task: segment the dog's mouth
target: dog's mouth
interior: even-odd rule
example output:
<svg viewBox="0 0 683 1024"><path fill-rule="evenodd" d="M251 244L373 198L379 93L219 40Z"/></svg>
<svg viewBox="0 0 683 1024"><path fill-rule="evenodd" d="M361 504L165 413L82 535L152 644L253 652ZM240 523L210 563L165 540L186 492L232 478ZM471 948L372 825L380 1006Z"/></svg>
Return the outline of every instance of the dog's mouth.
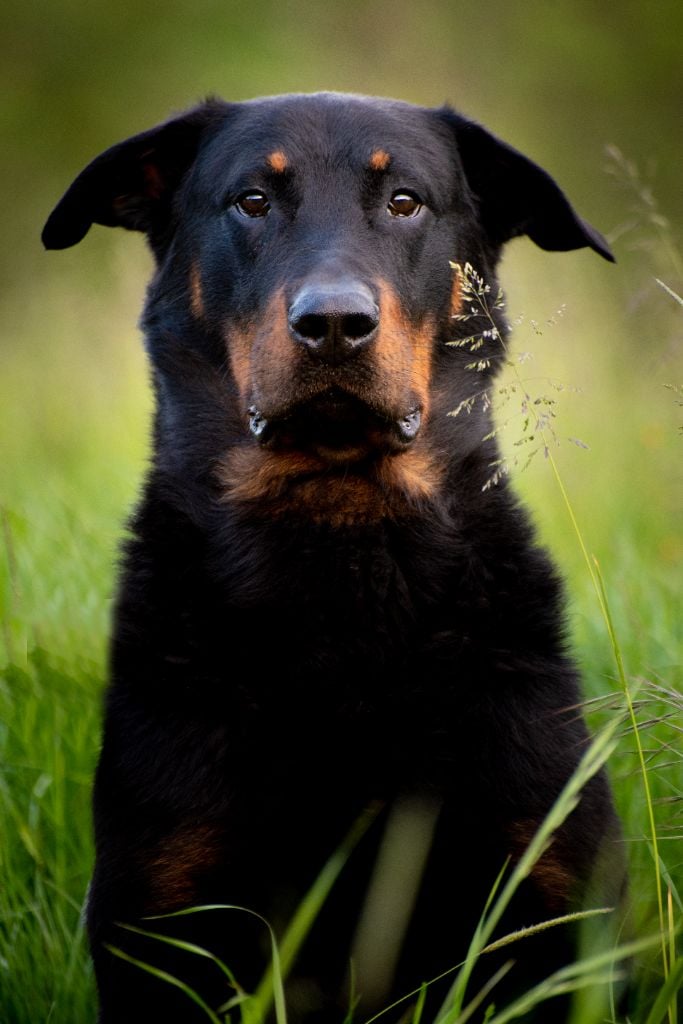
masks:
<svg viewBox="0 0 683 1024"><path fill-rule="evenodd" d="M333 388L307 401L298 403L282 415L267 418L255 404L248 409L250 431L260 444L274 450L294 450L311 452L330 461L345 462L358 460L374 454L397 453L405 450L416 440L422 424L422 409L414 405L397 417L381 413L359 399L339 389Z"/></svg>

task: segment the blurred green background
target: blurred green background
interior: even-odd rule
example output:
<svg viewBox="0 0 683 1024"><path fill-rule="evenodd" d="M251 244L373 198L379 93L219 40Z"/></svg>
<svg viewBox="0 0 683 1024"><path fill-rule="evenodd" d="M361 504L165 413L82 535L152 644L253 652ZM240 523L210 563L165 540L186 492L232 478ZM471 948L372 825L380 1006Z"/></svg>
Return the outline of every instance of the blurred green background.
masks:
<svg viewBox="0 0 683 1024"><path fill-rule="evenodd" d="M63 962L64 937L72 936L89 869L89 773L97 750L99 696L118 541L146 464L150 407L147 370L136 324L152 263L140 236L95 227L81 245L61 253L42 251L39 234L47 214L81 168L103 149L212 93L231 100L278 92L329 89L388 95L432 106L448 100L549 169L581 213L609 237L619 262L612 267L587 250L564 254L543 253L525 238L510 244L501 272L511 319L518 319L513 350L533 356L520 367L532 396L556 398L556 458L588 547L602 564L630 674L674 685L680 677L683 475L682 396L669 388L683 382L683 308L655 279L682 295L683 5L680 1L531 0L523 4L380 0L317 5L309 0L87 2L82 0L26 0L5 10L1 82L3 241L0 251L0 415L2 536L0 665L10 663L0 720L0 804L15 844L0 862L11 880L0 914L15 967L0 980L14 977L13 1020L35 1020L60 1001L50 986L62 979L64 1004L74 1006L66 979L82 961ZM590 695L613 688L613 662L585 566L549 464L540 453L515 479L568 580L573 628ZM36 925L43 942L45 1001L28 1005L37 934L18 922L37 904L51 909ZM511 460L520 452L520 410L501 399L504 444ZM65 902L63 912L36 894L43 885L57 886Z"/></svg>

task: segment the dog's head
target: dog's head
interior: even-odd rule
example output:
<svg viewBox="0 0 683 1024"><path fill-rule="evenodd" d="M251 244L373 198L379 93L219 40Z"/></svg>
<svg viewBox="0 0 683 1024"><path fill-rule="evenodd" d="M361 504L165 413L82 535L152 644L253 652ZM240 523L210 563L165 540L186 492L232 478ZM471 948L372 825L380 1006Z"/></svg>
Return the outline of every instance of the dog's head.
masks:
<svg viewBox="0 0 683 1024"><path fill-rule="evenodd" d="M491 284L502 244L524 233L545 250L567 250L587 246L611 260L606 240L576 214L553 178L524 156L448 108L433 110L398 102L332 94L281 97L234 104L212 101L106 151L81 173L49 218L42 237L47 248L63 248L81 241L93 223L145 231L158 264L144 320L158 390L158 466L189 481L210 473L227 499L276 513L296 509L314 518L348 520L398 513L439 494L455 452L462 460L483 437L481 416L464 425L445 415L472 390L472 376L463 369L472 356L450 343L462 333L463 280L452 264L470 264ZM488 354L478 385L497 367L501 346Z"/></svg>

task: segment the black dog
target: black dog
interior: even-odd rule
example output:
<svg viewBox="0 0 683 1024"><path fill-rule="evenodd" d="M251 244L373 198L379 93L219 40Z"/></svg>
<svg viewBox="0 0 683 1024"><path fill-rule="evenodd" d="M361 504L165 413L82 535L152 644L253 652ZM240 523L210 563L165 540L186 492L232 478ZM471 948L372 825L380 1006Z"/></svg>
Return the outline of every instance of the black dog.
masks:
<svg viewBox="0 0 683 1024"><path fill-rule="evenodd" d="M461 961L493 883L507 860L517 860L586 748L576 672L565 651L559 582L505 482L485 490L497 452L486 401L472 402L469 415L447 415L475 392L488 387L502 359L502 315L494 302L478 356L453 340L484 331L471 319L471 276L451 266L469 264L496 293L496 267L504 242L523 233L548 251L589 247L611 260L603 237L578 217L552 178L524 156L453 111L360 97L318 93L231 104L213 101L108 150L84 169L51 215L43 235L47 248L71 247L96 223L145 232L157 261L143 320L157 400L153 463L127 546L116 614L104 737L95 793L97 858L89 905L89 925L104 1024L207 1019L186 994L112 952L111 946L184 981L215 1009L236 994L214 962L119 926L121 922L197 942L221 957L243 987L255 985L268 960L258 921L236 911L214 910L149 922L140 919L206 903L240 904L265 916L280 932L330 856L368 807L377 815L352 853L292 970L288 996L291 1021L340 1021L351 999L358 1021ZM605 779L598 775L523 887L501 926L504 931L556 916L580 905L597 861L618 833ZM572 959L572 936L559 927L504 951L517 963L489 998L497 1003ZM484 957L479 985L496 966ZM410 1000L385 1019L399 1020Z"/></svg>

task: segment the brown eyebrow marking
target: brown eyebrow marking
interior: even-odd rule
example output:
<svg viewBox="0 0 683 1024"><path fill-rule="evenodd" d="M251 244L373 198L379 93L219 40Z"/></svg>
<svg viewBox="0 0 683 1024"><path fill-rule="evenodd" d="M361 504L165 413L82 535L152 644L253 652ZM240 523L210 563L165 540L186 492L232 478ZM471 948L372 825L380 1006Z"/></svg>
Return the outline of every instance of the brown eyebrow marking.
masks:
<svg viewBox="0 0 683 1024"><path fill-rule="evenodd" d="M275 150L266 158L266 162L272 171L276 173L282 173L288 169L288 160L285 154L282 150Z"/></svg>
<svg viewBox="0 0 683 1024"><path fill-rule="evenodd" d="M373 150L369 162L370 169L381 172L387 170L391 160L390 154L386 151L380 148Z"/></svg>

